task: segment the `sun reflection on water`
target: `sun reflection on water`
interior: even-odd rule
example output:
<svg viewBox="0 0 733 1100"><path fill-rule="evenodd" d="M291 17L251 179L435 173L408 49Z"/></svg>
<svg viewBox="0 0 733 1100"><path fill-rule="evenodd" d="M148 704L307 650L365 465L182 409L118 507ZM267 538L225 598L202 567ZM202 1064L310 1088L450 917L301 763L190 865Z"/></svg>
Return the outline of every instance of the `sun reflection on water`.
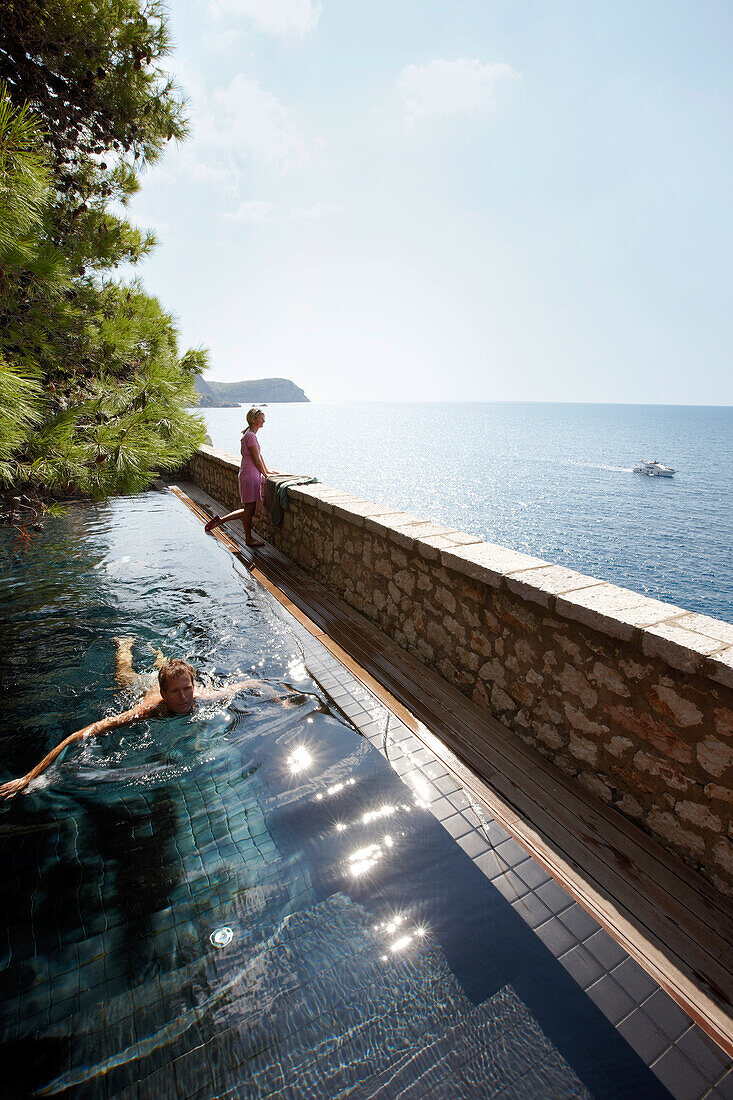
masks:
<svg viewBox="0 0 733 1100"><path fill-rule="evenodd" d="M374 843L352 853L348 858L350 874L354 877L359 877L367 873L377 864L384 854L382 847L378 843Z"/></svg>
<svg viewBox="0 0 733 1100"><path fill-rule="evenodd" d="M308 770L313 764L313 757L305 746L301 745L292 751L287 761L289 767L292 773L295 774Z"/></svg>

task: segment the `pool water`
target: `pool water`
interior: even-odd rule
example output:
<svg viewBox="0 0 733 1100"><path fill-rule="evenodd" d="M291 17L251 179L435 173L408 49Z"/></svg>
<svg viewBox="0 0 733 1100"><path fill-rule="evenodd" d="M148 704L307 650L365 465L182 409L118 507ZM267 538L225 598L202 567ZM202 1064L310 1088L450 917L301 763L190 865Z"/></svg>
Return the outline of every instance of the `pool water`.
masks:
<svg viewBox="0 0 733 1100"><path fill-rule="evenodd" d="M72 747L28 792L0 807L3 1092L4 1096L313 1098L622 1097L667 1096L664 1088L384 758L335 710L306 670L300 644L243 566L202 532L201 524L171 494L156 491L102 506L76 506L49 524L23 556L3 531L3 634L0 663L7 701L0 725L2 780L24 773L69 732L132 703L135 695L113 687L115 636L134 635L136 667L151 668L154 648L193 661L208 684L254 676L288 696L288 708L254 689L181 718L145 722Z"/></svg>

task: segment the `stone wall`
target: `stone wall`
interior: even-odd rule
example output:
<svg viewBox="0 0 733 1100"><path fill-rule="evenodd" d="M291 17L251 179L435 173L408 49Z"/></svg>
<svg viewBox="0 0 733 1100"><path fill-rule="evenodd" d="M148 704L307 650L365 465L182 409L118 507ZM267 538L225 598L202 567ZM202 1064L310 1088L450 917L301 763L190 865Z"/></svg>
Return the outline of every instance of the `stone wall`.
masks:
<svg viewBox="0 0 733 1100"><path fill-rule="evenodd" d="M322 485L292 487L282 527L273 527L268 514L259 506L255 526L264 537L426 665L435 670L591 792L643 827L728 894L733 894L733 627L431 522ZM237 459L206 447L191 462L188 475L219 501L237 508Z"/></svg>

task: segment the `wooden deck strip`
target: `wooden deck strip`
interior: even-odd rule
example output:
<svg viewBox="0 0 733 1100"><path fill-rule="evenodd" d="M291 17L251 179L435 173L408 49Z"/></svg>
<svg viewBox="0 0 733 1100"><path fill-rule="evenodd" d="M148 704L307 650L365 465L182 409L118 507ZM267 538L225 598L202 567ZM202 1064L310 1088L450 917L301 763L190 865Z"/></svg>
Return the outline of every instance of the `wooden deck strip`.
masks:
<svg viewBox="0 0 733 1100"><path fill-rule="evenodd" d="M728 900L629 821L578 786L479 707L390 641L374 626L269 545L254 555L242 545L237 552L270 592L317 637L454 772L512 835L590 912L728 1054L733 1056L733 912ZM225 534L221 539L232 550L232 538Z"/></svg>

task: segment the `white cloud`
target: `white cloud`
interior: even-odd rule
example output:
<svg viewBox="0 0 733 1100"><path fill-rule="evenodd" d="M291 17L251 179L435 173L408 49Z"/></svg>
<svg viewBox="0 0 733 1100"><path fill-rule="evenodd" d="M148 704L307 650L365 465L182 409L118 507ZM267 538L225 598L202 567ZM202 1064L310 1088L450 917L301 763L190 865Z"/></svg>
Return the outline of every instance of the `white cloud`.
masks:
<svg viewBox="0 0 733 1100"><path fill-rule="evenodd" d="M236 223L251 224L259 224L268 222L279 221L283 216L272 202L259 200L249 200L241 203L236 210L222 215L225 219ZM316 202L308 206L293 206L290 210L290 219L297 222L320 222L343 212L343 207L337 204L322 202Z"/></svg>
<svg viewBox="0 0 733 1100"><path fill-rule="evenodd" d="M160 173L160 182L170 178L194 181L235 199L241 192L242 180L250 176L253 167L268 167L280 173L301 166L319 156L323 145L322 141L306 136L291 112L273 95L261 87L257 82L239 74L226 86L208 91L195 75L179 64L175 75L187 98L187 112L191 127L190 137L180 146L170 148L165 159L163 173L158 165L151 168L151 178Z"/></svg>
<svg viewBox="0 0 733 1100"><path fill-rule="evenodd" d="M339 214L343 212L343 208L341 205L322 202L317 202L308 207L292 206L290 214L291 218L296 221L320 221Z"/></svg>
<svg viewBox="0 0 733 1100"><path fill-rule="evenodd" d="M259 224L274 221L276 209L272 202L265 201L249 200L241 203L236 211L222 214L226 220L244 224Z"/></svg>
<svg viewBox="0 0 733 1100"><path fill-rule="evenodd" d="M210 45L212 51L225 54L232 52L239 42L240 38L240 31L234 28L229 28L216 34L211 38Z"/></svg>
<svg viewBox="0 0 733 1100"><path fill-rule="evenodd" d="M482 63L478 60L460 59L453 61L435 59L424 65L410 65L403 69L399 79L399 86L405 94L408 124L428 115L470 112L481 106L491 102L496 85L501 79L519 75L506 63Z"/></svg>
<svg viewBox="0 0 733 1100"><path fill-rule="evenodd" d="M290 112L276 97L262 88L257 82L239 73L227 88L215 90L207 103L202 104L194 113L194 140L197 145L218 150L229 160L238 161L248 156L259 162L279 167L283 170L299 166L309 160L313 151Z"/></svg>
<svg viewBox="0 0 733 1100"><path fill-rule="evenodd" d="M276 35L304 34L316 27L321 11L321 0L212 0L210 7L214 15L219 17L223 16L250 20L257 30Z"/></svg>

